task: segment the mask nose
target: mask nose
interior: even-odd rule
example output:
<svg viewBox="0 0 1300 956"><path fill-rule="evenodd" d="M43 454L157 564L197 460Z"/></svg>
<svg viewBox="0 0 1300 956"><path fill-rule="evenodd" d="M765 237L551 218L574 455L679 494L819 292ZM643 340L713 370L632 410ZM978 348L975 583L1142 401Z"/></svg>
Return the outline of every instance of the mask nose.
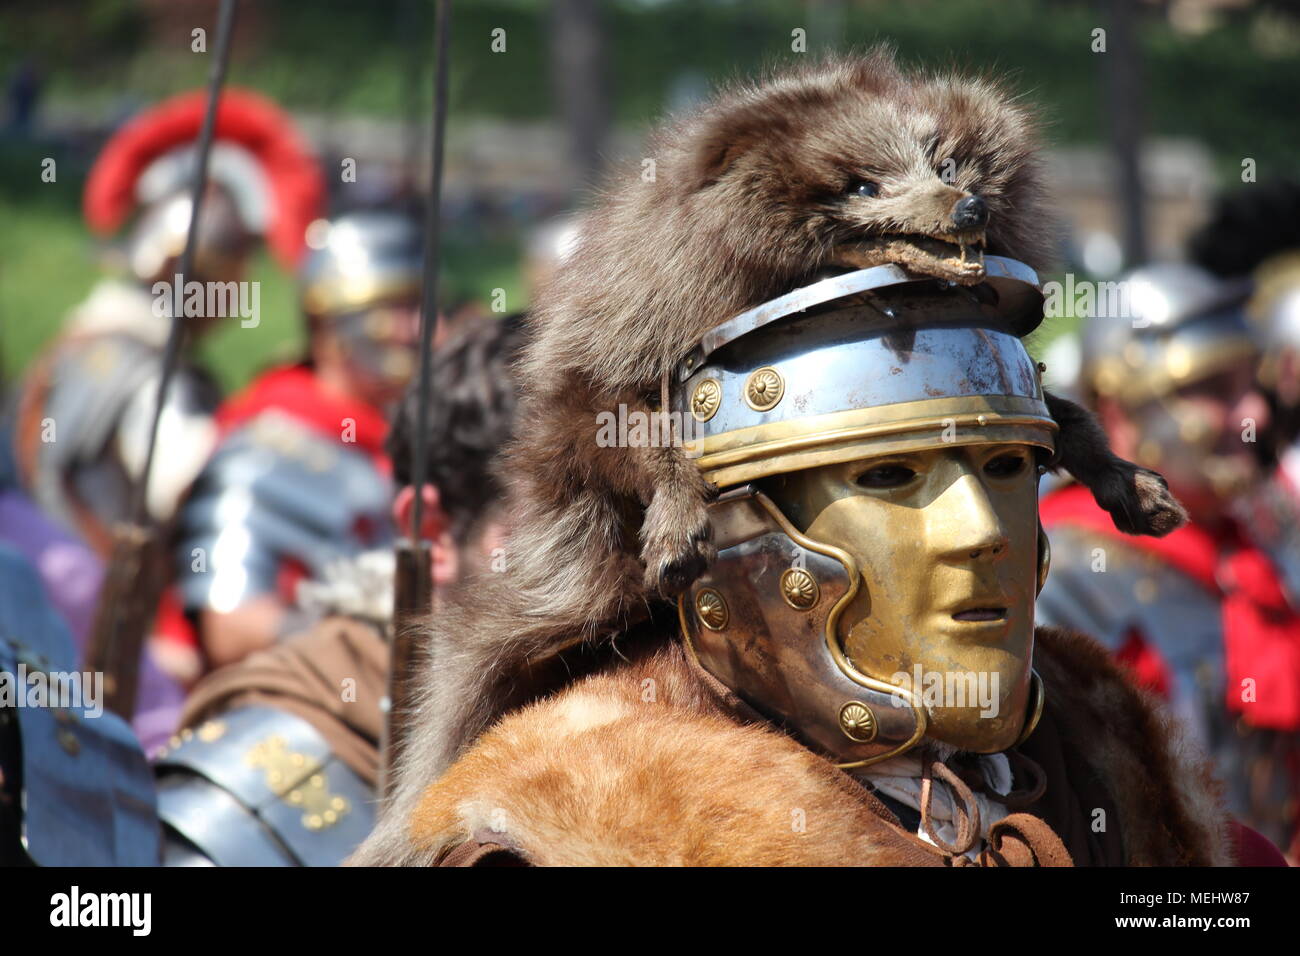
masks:
<svg viewBox="0 0 1300 956"><path fill-rule="evenodd" d="M942 537L938 549L946 560L956 563L995 561L1005 556L1009 550L1010 538L978 478L967 472L955 480L936 503L943 505L942 513L934 516L939 519L931 528Z"/></svg>
<svg viewBox="0 0 1300 956"><path fill-rule="evenodd" d="M980 196L970 195L961 199L954 204L951 214L952 222L957 229L968 229L981 228L987 225L989 217L988 205Z"/></svg>

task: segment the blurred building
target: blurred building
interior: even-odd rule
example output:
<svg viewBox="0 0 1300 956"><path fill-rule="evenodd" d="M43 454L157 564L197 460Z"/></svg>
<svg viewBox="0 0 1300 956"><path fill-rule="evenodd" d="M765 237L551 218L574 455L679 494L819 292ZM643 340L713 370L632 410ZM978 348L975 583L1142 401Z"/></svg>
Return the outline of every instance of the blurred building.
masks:
<svg viewBox="0 0 1300 956"><path fill-rule="evenodd" d="M1116 190L1116 162L1113 153L1102 147L1083 146L1053 150L1048 156L1048 173L1053 194L1067 229L1063 259L1069 266L1103 277L1117 275L1123 269L1121 200ZM1145 192L1145 208L1148 250L1152 259L1178 258L1187 234L1204 219L1217 184L1211 151L1197 141L1149 139L1140 152L1141 177Z"/></svg>

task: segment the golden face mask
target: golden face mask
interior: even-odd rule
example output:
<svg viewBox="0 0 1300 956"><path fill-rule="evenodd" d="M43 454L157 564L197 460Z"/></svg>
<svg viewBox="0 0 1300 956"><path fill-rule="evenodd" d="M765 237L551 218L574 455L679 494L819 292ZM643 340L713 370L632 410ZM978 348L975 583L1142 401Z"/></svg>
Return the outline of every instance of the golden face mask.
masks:
<svg viewBox="0 0 1300 956"><path fill-rule="evenodd" d="M1047 566L1046 540L1037 527L1037 461L1054 453L1056 427L1043 400L1040 371L1019 340L1040 321L1042 300L1033 273L1015 261L987 257L988 280L974 288L956 288L885 266L827 279L746 312L711 331L669 376L669 412L681 420L685 451L721 493L709 510L718 559L682 596L679 606L686 647L697 663L759 712L844 768L864 766L906 751L927 736L963 750L990 753L1012 746L1033 730L1043 703L1042 686L1031 671L1034 600Z"/></svg>
<svg viewBox="0 0 1300 956"><path fill-rule="evenodd" d="M1000 443L929 449L814 468L773 479L767 489L774 501L809 538L841 549L855 558L862 586L838 617L838 638L851 666L874 679L912 691L929 714L927 735L964 750L991 753L1015 744L1024 725L1029 697L1038 558L1037 465L1033 447Z"/></svg>

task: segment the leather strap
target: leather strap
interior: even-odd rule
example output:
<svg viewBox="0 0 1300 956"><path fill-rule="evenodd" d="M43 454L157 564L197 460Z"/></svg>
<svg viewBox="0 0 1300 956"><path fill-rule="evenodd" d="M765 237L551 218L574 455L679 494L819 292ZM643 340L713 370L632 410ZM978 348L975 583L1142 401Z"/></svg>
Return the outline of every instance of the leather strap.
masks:
<svg viewBox="0 0 1300 956"><path fill-rule="evenodd" d="M523 867L532 865L514 849L497 843L485 842L470 839L452 848L437 865L443 867L513 866Z"/></svg>

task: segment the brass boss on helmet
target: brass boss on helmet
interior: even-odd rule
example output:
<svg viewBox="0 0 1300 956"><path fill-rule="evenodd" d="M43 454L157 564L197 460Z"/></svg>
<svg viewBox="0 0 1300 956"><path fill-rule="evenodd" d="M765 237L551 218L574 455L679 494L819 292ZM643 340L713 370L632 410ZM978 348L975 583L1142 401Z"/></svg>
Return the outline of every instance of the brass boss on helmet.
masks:
<svg viewBox="0 0 1300 956"><path fill-rule="evenodd" d="M682 419L687 452L722 493L710 510L719 559L683 594L679 606L686 643L702 666L760 711L845 766L861 766L901 753L928 735L980 753L1006 749L1031 731L1042 708L1042 685L1031 672L1033 599L1047 570L1047 542L1036 522L1036 466L1030 454L1051 457L1057 428L1043 401L1040 370L1019 340L1041 322L1042 298L1034 271L1014 260L987 257L988 280L973 288L913 277L895 265L875 267L824 280L757 307L717 327L678 366L670 384L669 408ZM915 682L895 678L913 667L950 672L968 665L1005 680L1000 711L986 714L974 701L939 714ZM851 482L858 462L921 460L922 476L885 496L855 495ZM1002 484L979 471L1000 448L1022 454L1034 471ZM981 602L1006 604L1003 621L970 610ZM941 604L947 624L933 615Z"/></svg>

